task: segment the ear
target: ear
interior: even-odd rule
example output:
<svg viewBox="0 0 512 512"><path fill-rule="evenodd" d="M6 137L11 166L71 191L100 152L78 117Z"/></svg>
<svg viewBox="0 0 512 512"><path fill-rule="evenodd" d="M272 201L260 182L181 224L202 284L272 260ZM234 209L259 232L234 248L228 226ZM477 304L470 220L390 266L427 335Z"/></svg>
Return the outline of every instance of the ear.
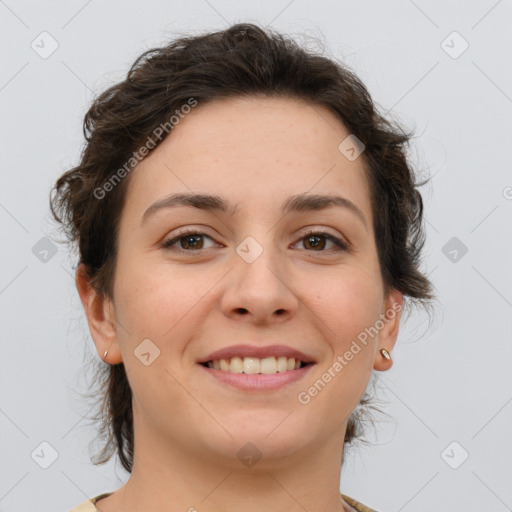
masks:
<svg viewBox="0 0 512 512"><path fill-rule="evenodd" d="M385 371L390 369L393 364L393 359L388 360L381 354L380 350L384 348L391 354L393 348L396 342L398 334L401 315L403 307L403 294L395 289L391 289L384 302L384 308L381 317L384 324L379 333L374 365L374 369L380 371Z"/></svg>
<svg viewBox="0 0 512 512"><path fill-rule="evenodd" d="M113 305L110 299L99 295L92 286L84 264L80 264L76 271L75 279L76 285L87 319L90 331L98 353L101 359L110 364L117 364L123 362L118 339ZM105 351L108 351L107 356L104 356Z"/></svg>

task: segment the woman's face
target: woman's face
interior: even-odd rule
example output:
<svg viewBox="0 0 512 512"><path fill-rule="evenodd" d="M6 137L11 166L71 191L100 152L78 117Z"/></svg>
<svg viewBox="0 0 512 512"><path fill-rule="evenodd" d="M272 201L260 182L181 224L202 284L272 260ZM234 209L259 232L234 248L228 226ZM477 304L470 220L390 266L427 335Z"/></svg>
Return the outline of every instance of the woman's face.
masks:
<svg viewBox="0 0 512 512"><path fill-rule="evenodd" d="M252 450L268 459L307 454L342 446L347 420L365 391L372 369L385 370L392 364L382 358L379 348L392 349L398 329L400 294L384 295L373 229L370 193L361 158L346 149L349 133L331 111L296 99L255 98L222 100L195 107L133 171L120 223L113 307L116 330L93 334L101 356L108 347L107 363L124 362L133 395L136 446L179 448L195 455L233 461ZM280 345L282 352L271 349L257 354L284 356L287 349L301 351L312 364L301 370L260 375L235 374L201 365L213 352L237 345L250 347L234 354L251 356L252 349ZM153 205L175 194L216 196L227 208L204 208L185 204L149 209ZM312 206L306 200L312 196L341 196L345 202ZM391 310L395 320L381 321ZM239 384L223 379L233 375ZM258 380L268 387L256 389ZM277 386L276 377L286 380Z"/></svg>

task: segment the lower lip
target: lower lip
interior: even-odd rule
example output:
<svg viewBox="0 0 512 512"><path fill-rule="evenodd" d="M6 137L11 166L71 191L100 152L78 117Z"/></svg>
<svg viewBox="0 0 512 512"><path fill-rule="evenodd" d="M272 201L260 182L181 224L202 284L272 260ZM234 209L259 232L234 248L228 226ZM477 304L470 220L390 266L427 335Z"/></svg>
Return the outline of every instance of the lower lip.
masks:
<svg viewBox="0 0 512 512"><path fill-rule="evenodd" d="M273 374L251 374L237 373L219 370L207 367L200 364L198 365L209 373L208 374L224 383L245 391L265 391L278 389L286 385L299 380L305 376L314 364L309 364L301 368Z"/></svg>

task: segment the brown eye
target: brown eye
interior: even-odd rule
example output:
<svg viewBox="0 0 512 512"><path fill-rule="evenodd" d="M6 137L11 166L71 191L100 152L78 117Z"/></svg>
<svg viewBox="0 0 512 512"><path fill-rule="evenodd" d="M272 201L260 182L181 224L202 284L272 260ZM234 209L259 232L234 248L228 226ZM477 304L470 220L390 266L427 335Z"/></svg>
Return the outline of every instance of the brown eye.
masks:
<svg viewBox="0 0 512 512"><path fill-rule="evenodd" d="M316 249L322 249L325 247L326 243L326 237L322 235L309 235L306 237L304 237L304 245L307 249L309 244L311 248Z"/></svg>
<svg viewBox="0 0 512 512"><path fill-rule="evenodd" d="M201 239L207 238L213 241L211 237L203 233L197 232L185 232L169 240L164 242L162 245L163 248L171 249L179 251L191 252L198 251L204 248L204 240ZM172 247L177 244L179 241L179 247Z"/></svg>
<svg viewBox="0 0 512 512"><path fill-rule="evenodd" d="M181 248L188 249L201 249L203 244L202 238L201 240L202 235L186 235L188 236L180 237L181 242ZM185 241L185 245L183 244L183 240Z"/></svg>
<svg viewBox="0 0 512 512"><path fill-rule="evenodd" d="M337 248L336 251L343 250L348 250L347 244L342 240L329 233L321 231L311 231L301 238L301 241L303 241L303 246L307 249L314 252L327 252L328 248L324 250L328 241L332 242Z"/></svg>

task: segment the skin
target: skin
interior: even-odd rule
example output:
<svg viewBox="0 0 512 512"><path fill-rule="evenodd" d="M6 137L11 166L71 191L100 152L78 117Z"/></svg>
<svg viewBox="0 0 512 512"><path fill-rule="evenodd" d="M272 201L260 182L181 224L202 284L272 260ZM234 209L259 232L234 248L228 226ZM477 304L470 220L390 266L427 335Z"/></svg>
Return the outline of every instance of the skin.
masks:
<svg viewBox="0 0 512 512"><path fill-rule="evenodd" d="M350 133L333 113L321 106L294 99L254 97L219 100L195 107L159 146L133 170L121 219L113 301L99 297L91 288L82 266L77 269L76 283L98 353L109 365L124 362L133 395L135 450L133 474L122 488L97 503L97 509L106 512L135 510L212 512L231 510L282 512L313 510L336 512L346 510L339 494L343 441L348 418L365 392L372 370L385 371L393 365L380 354L381 347L391 352L398 334L400 313L388 321L308 404L298 403L297 394L309 388L349 348L358 335L404 299L397 290L384 294L373 228L370 194L362 156L350 162L337 147ZM215 350L239 343L258 345L283 344L303 350L317 361L305 378L274 391L248 392L230 388L208 375L196 362ZM174 192L217 194L238 205L239 212L233 215L182 206L160 211L141 225L142 214L154 202ZM366 220L366 225L348 209L335 206L325 210L281 214L281 204L290 196L301 193L342 195L357 205ZM305 227L322 228L350 243L350 249L336 251L336 245L321 236L316 247L305 235ZM206 233L194 247L183 238L174 245L185 252L162 248L162 242L174 238L184 226ZM248 264L235 250L248 235L254 238L264 250L254 262ZM143 365L133 350L148 337L161 353L149 366ZM251 468L242 464L236 454L249 441L263 454Z"/></svg>

